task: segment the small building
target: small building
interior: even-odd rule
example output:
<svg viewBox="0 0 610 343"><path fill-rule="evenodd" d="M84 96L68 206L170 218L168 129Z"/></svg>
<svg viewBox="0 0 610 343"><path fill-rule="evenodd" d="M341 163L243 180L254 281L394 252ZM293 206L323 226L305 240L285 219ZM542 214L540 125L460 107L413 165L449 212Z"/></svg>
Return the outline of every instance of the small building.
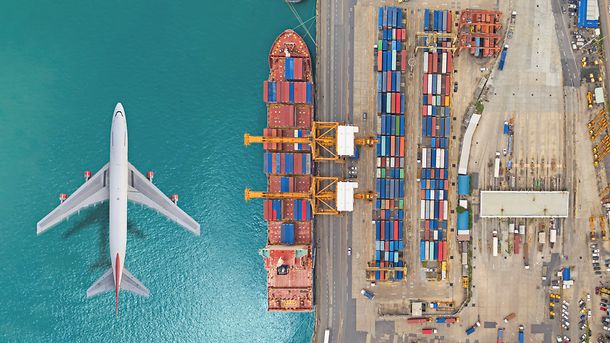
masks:
<svg viewBox="0 0 610 343"><path fill-rule="evenodd" d="M458 175L458 195L463 196L469 196L471 188L470 183L470 176L468 175Z"/></svg>
<svg viewBox="0 0 610 343"><path fill-rule="evenodd" d="M598 104L602 104L605 102L603 89L602 87L598 87L594 89L595 99L595 103Z"/></svg>
<svg viewBox="0 0 610 343"><path fill-rule="evenodd" d="M423 312L423 303L421 302L412 302L411 307L411 315L417 317L418 317L422 316Z"/></svg>
<svg viewBox="0 0 610 343"><path fill-rule="evenodd" d="M565 191L482 191L480 197L480 217L485 218L567 218L569 211L569 192Z"/></svg>
<svg viewBox="0 0 610 343"><path fill-rule="evenodd" d="M578 10L578 27L591 28L599 28L599 11L598 2L595 0L580 0Z"/></svg>

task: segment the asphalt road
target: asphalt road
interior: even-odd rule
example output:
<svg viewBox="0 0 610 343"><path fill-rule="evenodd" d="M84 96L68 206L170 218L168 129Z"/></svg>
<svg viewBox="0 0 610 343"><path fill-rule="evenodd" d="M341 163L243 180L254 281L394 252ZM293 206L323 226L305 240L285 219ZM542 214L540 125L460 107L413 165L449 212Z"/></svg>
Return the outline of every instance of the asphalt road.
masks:
<svg viewBox="0 0 610 343"><path fill-rule="evenodd" d="M580 77L579 70L571 45L570 33L568 27L568 15L562 13L561 8L562 4L567 7L565 1L559 0L552 0L552 9L556 24L555 27L558 39L559 47L561 54L561 60L564 86L579 87L580 85Z"/></svg>
<svg viewBox="0 0 610 343"><path fill-rule="evenodd" d="M355 301L351 299L351 257L347 255L347 250L351 245L351 214L341 216L317 216L315 225L316 253L315 290L316 312L316 325L315 342L323 342L325 329L331 329L331 342L357 342L363 340L356 335ZM353 10L356 0L339 0L331 1L319 0L317 4L319 19L317 34L318 48L316 65L317 71L316 88L317 121L351 122L351 93L353 58ZM318 163L318 175L343 177L345 173L343 165L330 162Z"/></svg>

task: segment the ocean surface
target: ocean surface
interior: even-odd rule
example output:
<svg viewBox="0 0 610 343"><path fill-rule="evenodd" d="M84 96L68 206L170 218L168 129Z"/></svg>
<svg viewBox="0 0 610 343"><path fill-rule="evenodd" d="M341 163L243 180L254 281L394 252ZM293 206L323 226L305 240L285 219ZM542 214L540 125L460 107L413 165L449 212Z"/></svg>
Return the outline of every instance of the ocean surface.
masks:
<svg viewBox="0 0 610 343"><path fill-rule="evenodd" d="M285 29L298 27L299 22L283 0L201 1L5 1L0 8L0 285L0 342L307 342L312 338L313 314L269 313L266 309L266 273L258 250L267 243L262 201L244 202L243 191L246 186L259 190L265 189L261 146L243 147L243 132L260 134L266 123L266 112L262 98L262 83L268 76L267 54L276 36ZM109 159L109 140L112 111L119 100L125 108L129 134L129 160L141 171L155 170L155 185L168 194L179 193L179 206L201 223L201 237L196 237L150 210L130 204L126 267L152 291L148 299L125 292L120 293L119 316L115 316L114 293L108 293L86 300L86 289L109 268L107 204L86 210L40 236L36 236L36 223L58 204L58 193L71 193L83 183L83 170L97 171ZM295 7L304 21L315 15L315 0L306 0ZM315 36L315 18L306 23ZM314 53L314 44L308 37L307 42Z"/></svg>

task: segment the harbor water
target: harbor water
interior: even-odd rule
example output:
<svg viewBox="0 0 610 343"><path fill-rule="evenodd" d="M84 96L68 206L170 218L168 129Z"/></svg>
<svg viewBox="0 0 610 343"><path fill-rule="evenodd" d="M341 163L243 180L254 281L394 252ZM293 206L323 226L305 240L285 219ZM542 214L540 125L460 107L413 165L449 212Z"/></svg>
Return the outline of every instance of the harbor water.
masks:
<svg viewBox="0 0 610 343"><path fill-rule="evenodd" d="M243 147L243 132L260 134L266 125L266 112L262 97L262 82L268 77L268 51L276 36L286 28L296 28L300 23L284 1L198 1L166 2L79 1L43 2L28 0L3 4L1 15L0 81L0 251L2 302L0 309L0 341L38 342L309 342L314 326L312 313L267 313L266 272L257 250L265 246L267 234L261 201L244 202L243 191L246 186L260 191L266 186L261 146ZM152 292L148 299L124 292L120 293L119 313L116 317L113 291L87 300L86 289L110 267L108 244L108 204L84 210L40 236L36 236L36 222L58 205L58 193L71 193L82 184L84 170L98 171L109 159L109 140L112 111L119 100L125 107L129 136L129 159L141 172L155 171L155 184L166 194L178 193L180 207L201 223L201 237L197 237L149 209L129 204L126 267ZM306 0L294 7L304 21L315 16L315 1ZM315 53L314 44L301 27L297 29ZM315 36L315 19L305 24Z"/></svg>

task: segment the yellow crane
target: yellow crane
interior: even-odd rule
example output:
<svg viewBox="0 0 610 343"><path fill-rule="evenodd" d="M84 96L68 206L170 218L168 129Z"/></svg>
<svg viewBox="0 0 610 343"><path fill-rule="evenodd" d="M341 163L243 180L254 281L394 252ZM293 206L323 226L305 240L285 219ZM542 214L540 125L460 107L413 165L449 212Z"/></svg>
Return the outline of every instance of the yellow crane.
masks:
<svg viewBox="0 0 610 343"><path fill-rule="evenodd" d="M605 109L601 109L591 121L590 120L588 124L588 128L589 128L593 127L595 123L599 122L603 117L606 112Z"/></svg>
<svg viewBox="0 0 610 343"><path fill-rule="evenodd" d="M592 149L594 154L595 153L597 152L606 146L610 143L610 135L606 135L599 143L599 144Z"/></svg>
<svg viewBox="0 0 610 343"><path fill-rule="evenodd" d="M331 161L338 160L339 156L337 152L337 130L340 124L336 122L314 122L312 128L310 136L302 137L276 137L254 136L247 133L244 134L244 144L249 145L253 143L277 143L300 144L310 144L312 151L312 159L318 161L328 160ZM369 137L367 138L356 138L354 141L356 145L374 146L378 141L376 138Z"/></svg>
<svg viewBox="0 0 610 343"><path fill-rule="evenodd" d="M590 237L591 241L595 241L596 239L595 227L595 223L594 222L595 218L594 216L590 216L589 220L590 228Z"/></svg>
<svg viewBox="0 0 610 343"><path fill-rule="evenodd" d="M337 185L339 181L337 177L322 177L314 176L310 190L307 192L265 192L253 191L248 188L245 189L244 197L246 201L257 198L280 200L296 199L309 200L314 215L335 215L339 214L337 207ZM366 192L364 193L354 193L354 199L358 199L372 201L378 195L374 192Z"/></svg>
<svg viewBox="0 0 610 343"><path fill-rule="evenodd" d="M604 117L599 123L598 127L597 128L593 128L589 130L589 134L591 135L591 140L594 140L600 132L608 127L608 121L606 117Z"/></svg>
<svg viewBox="0 0 610 343"><path fill-rule="evenodd" d="M420 49L428 49L433 52L437 50L447 50L453 52L458 48L456 47L457 35L454 33L428 32L416 32L416 52ZM449 38L451 41L451 46L449 47L438 46L438 39Z"/></svg>
<svg viewBox="0 0 610 343"><path fill-rule="evenodd" d="M592 92L588 91L586 95L587 98L588 108L592 108L593 102L592 96ZM591 81L594 82L594 81L595 80Z"/></svg>
<svg viewBox="0 0 610 343"><path fill-rule="evenodd" d="M610 295L610 289L603 287L596 287L595 290L595 294L597 295L601 294L606 295Z"/></svg>
<svg viewBox="0 0 610 343"><path fill-rule="evenodd" d="M602 198L602 199L606 197L606 196L610 191L610 184L606 184L608 185L600 192L600 198Z"/></svg>
<svg viewBox="0 0 610 343"><path fill-rule="evenodd" d="M610 152L610 145L607 145L604 149L593 155L594 159L594 166L597 167L599 166L599 162Z"/></svg>
<svg viewBox="0 0 610 343"><path fill-rule="evenodd" d="M600 216L598 217L601 231L602 240L607 240L607 236L605 222L605 218L604 216Z"/></svg>

